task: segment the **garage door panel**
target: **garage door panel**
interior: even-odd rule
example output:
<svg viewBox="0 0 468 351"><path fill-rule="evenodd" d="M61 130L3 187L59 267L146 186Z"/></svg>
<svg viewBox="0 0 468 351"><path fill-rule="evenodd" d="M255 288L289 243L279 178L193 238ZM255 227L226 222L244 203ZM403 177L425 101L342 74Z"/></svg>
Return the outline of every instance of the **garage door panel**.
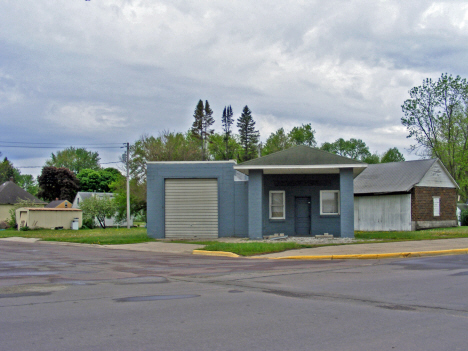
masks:
<svg viewBox="0 0 468 351"><path fill-rule="evenodd" d="M165 238L218 238L218 190L217 179L165 179Z"/></svg>

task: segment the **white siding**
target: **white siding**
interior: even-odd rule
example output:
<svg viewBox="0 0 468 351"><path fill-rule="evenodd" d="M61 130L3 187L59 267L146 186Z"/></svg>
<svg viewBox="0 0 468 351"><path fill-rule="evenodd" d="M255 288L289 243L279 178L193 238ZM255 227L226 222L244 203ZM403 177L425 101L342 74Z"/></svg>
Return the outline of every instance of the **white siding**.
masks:
<svg viewBox="0 0 468 351"><path fill-rule="evenodd" d="M439 162L435 162L419 183L415 186L434 187L441 187L454 188L456 187L453 182L451 178L447 175L446 171L442 168Z"/></svg>
<svg viewBox="0 0 468 351"><path fill-rule="evenodd" d="M407 231L411 230L411 194L403 194L401 195L360 196L354 196L354 206L355 230L360 231Z"/></svg>
<svg viewBox="0 0 468 351"><path fill-rule="evenodd" d="M217 179L165 179L165 238L218 238L218 192Z"/></svg>

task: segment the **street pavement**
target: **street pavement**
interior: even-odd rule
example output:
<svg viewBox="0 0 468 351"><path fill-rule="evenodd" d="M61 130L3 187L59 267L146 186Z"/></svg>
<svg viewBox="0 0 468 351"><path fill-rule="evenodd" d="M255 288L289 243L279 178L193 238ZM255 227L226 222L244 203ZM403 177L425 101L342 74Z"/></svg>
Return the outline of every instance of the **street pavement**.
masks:
<svg viewBox="0 0 468 351"><path fill-rule="evenodd" d="M62 245L31 241L2 241L0 245L0 350L274 350L466 350L468 322L468 255L405 259L312 261L255 259L197 256L187 253L175 253L98 248L91 245Z"/></svg>

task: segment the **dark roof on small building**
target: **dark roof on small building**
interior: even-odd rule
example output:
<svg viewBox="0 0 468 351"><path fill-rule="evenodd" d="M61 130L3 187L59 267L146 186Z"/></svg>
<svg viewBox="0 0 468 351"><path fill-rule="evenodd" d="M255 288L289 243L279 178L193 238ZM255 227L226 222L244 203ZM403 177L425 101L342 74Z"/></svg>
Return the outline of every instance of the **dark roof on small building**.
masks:
<svg viewBox="0 0 468 351"><path fill-rule="evenodd" d="M365 163L360 161L341 156L318 149L302 145L300 145L251 160L239 164L238 166L278 166L282 165L287 166L318 165L333 165L340 164L345 165L358 164L365 165Z"/></svg>
<svg viewBox="0 0 468 351"><path fill-rule="evenodd" d="M27 200L39 204L44 204L46 203L32 195L11 181L8 181L0 185L0 204L16 204L20 200Z"/></svg>
<svg viewBox="0 0 468 351"><path fill-rule="evenodd" d="M429 159L425 160L420 160L399 162L376 164L370 164L354 181L354 194L388 193L409 192L414 186L420 182L429 170L438 159Z"/></svg>
<svg viewBox="0 0 468 351"><path fill-rule="evenodd" d="M352 168L355 176L367 167L366 163L306 146L300 145L265 156L241 163L235 166L234 169L249 175L249 170L262 169L264 174L268 174L321 173L326 174L339 173L341 168Z"/></svg>

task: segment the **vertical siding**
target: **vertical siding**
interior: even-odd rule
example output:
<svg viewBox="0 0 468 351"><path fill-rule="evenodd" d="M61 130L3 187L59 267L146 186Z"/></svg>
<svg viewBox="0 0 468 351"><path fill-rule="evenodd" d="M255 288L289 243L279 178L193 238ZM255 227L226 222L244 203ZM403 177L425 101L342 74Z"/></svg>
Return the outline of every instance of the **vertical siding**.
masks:
<svg viewBox="0 0 468 351"><path fill-rule="evenodd" d="M402 194L400 195L359 196L354 198L354 218L355 230L362 231L411 231L411 194Z"/></svg>

